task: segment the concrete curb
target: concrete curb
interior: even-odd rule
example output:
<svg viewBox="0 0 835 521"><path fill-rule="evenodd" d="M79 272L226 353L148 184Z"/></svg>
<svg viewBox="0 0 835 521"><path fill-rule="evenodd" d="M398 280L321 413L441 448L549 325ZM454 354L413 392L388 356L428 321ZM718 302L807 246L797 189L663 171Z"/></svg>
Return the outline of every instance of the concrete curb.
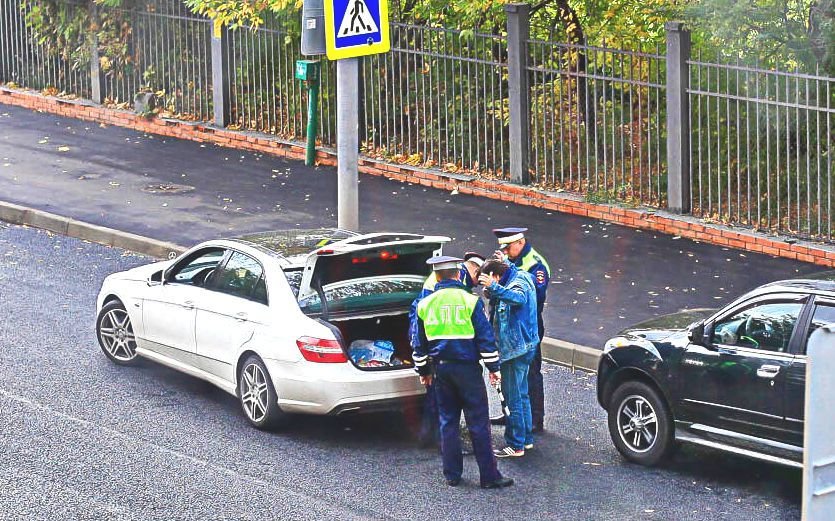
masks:
<svg viewBox="0 0 835 521"><path fill-rule="evenodd" d="M183 252L188 248L179 245L80 221L43 211L22 206L11 203L0 201L0 220L14 224L30 226L63 235L104 245L123 249L158 258L171 258Z"/></svg>
<svg viewBox="0 0 835 521"><path fill-rule="evenodd" d="M549 337L545 337L542 341L541 346L543 359L556 364L571 368L573 370L580 370L592 373L596 373L601 355L601 351L591 347L580 345Z"/></svg>
<svg viewBox="0 0 835 521"><path fill-rule="evenodd" d="M127 250L162 259L171 258L184 252L187 248L183 246L84 222L43 211L7 202L0 201L0 220L13 224L30 226L59 234L108 246ZM599 350L553 338L545 337L542 342L542 351L543 359L556 364L592 373L596 372L600 354Z"/></svg>

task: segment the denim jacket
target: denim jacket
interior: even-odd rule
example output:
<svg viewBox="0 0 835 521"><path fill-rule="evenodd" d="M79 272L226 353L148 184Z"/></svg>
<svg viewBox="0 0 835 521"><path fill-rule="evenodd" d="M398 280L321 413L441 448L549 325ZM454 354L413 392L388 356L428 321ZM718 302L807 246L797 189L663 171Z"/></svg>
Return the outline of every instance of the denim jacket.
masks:
<svg viewBox="0 0 835 521"><path fill-rule="evenodd" d="M529 273L519 270L515 265L511 265L499 282L494 282L488 287L491 307L491 320L495 333L500 355L500 361L504 362L520 356L536 348L539 341L537 311L537 297L536 288L532 277Z"/></svg>

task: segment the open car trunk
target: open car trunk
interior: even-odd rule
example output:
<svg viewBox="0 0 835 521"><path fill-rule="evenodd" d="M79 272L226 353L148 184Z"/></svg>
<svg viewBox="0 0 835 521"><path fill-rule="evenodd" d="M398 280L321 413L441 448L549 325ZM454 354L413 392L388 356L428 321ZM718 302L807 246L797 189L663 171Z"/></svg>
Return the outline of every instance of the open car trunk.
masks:
<svg viewBox="0 0 835 521"><path fill-rule="evenodd" d="M359 369L370 371L380 371L406 369L413 369L412 352L408 337L408 329L409 325L408 312L400 314L377 316L379 317L331 320L328 324L339 340L350 361ZM388 350L389 342L392 350Z"/></svg>

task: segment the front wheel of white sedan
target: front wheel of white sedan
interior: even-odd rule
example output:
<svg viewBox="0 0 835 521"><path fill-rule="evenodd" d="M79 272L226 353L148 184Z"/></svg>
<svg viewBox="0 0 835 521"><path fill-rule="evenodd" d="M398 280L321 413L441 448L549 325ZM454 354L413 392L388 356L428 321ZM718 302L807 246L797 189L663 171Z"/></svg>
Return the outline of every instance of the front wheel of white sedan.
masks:
<svg viewBox="0 0 835 521"><path fill-rule="evenodd" d="M280 426L286 419L286 414L279 407L277 401L277 395L268 372L262 360L256 356L250 356L244 363L239 374L238 389L238 394L242 408L248 420L254 427L264 430L271 430Z"/></svg>
<svg viewBox="0 0 835 521"><path fill-rule="evenodd" d="M130 318L123 304L116 299L104 305L97 318L96 329L99 344L106 356L115 363L123 365L130 365L135 363L137 358L135 338Z"/></svg>

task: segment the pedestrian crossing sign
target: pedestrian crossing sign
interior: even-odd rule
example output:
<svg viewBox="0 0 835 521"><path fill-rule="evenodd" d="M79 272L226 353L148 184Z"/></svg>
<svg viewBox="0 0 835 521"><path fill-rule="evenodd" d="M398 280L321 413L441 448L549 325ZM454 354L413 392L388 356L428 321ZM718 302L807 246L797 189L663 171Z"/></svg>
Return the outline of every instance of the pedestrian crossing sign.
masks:
<svg viewBox="0 0 835 521"><path fill-rule="evenodd" d="M334 60L388 52L390 49L387 0L325 0L325 26L327 58Z"/></svg>

